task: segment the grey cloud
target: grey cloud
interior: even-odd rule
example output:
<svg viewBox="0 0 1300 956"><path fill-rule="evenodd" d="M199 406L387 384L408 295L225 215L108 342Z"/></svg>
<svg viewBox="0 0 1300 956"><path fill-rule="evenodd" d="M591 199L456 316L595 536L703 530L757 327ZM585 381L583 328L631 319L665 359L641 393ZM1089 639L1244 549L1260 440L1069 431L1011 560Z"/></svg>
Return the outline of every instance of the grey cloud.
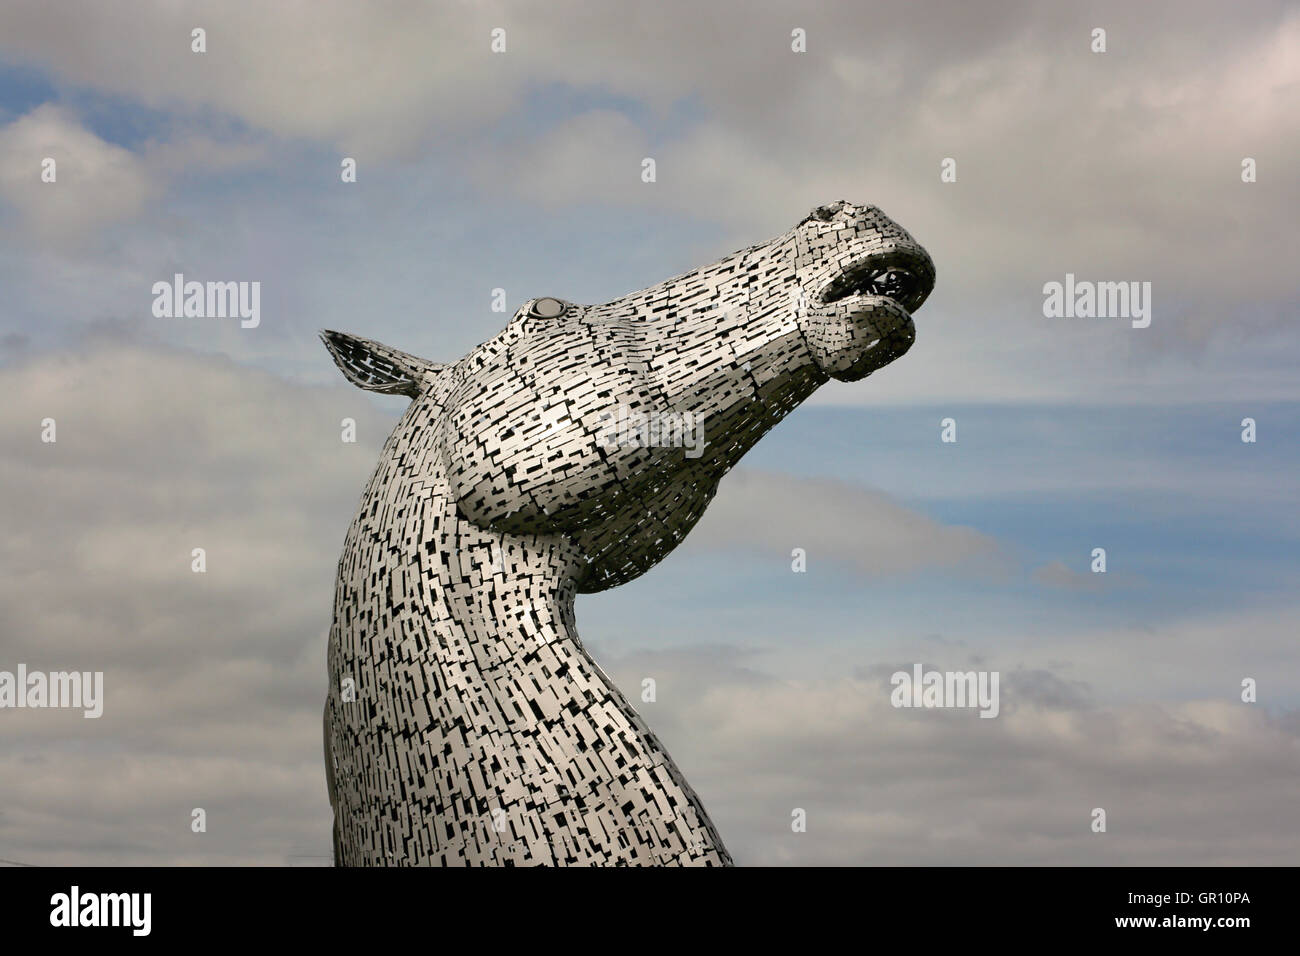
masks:
<svg viewBox="0 0 1300 956"><path fill-rule="evenodd" d="M69 31L66 7L11 3L0 19L12 55L51 70L61 78L183 112L214 108L287 139L307 137L375 158L405 154L454 130L465 169L493 171L484 186L548 203L583 199L707 213L735 226L737 243L788 227L792 212L840 195L881 203L932 247L947 279L971 288L990 284L1033 303L1043 282L1071 271L1155 281L1165 304L1250 292L1275 299L1292 295L1285 252L1296 181L1277 172L1300 144L1287 93L1297 80L1294 49L1300 18L1282 3L1257 3L1230 12L1215 4L1101 5L1085 10L1021 3L983 5L887 3L861 7L773 4L701 9L685 1L634 11L575 4L497 5L466 11L419 4L394 6L378 17L343 1L313 4L309 29L292 8L157 3L136 5L128 15L88 2L77 11L82 28ZM610 165L639 161L636 125L604 107L506 147L485 135L522 107L529 91L550 86L628 97L661 119L687 100L698 102L708 117L649 147L661 166L653 188ZM1245 188L1237 175L1244 154L1264 164L1260 184ZM1101 22L1109 30L1110 53L1088 52L1090 30ZM959 159L958 183L939 184L938 162L947 155ZM190 53L189 29L207 23L209 53ZM791 54L788 34L796 25L809 31L809 53ZM489 30L507 28L509 53L489 53ZM1205 269L1203 243L1208 222L1216 223L1212 269ZM1196 335L1213 309L1186 316ZM608 37L637 37L634 55ZM1206 155L1206 129L1222 147ZM377 58L402 68L373 70Z"/></svg>
<svg viewBox="0 0 1300 956"><path fill-rule="evenodd" d="M787 564L795 547L805 550L809 566L828 561L843 564L867 575L904 575L922 568L947 568L975 575L996 575L1009 569L1010 560L996 540L974 529L944 525L903 505L883 493L846 482L822 478L806 478L739 468L723 479L718 496L683 547L683 551L726 550L763 553Z"/></svg>
<svg viewBox="0 0 1300 956"><path fill-rule="evenodd" d="M335 564L348 518L391 422L353 388L303 388L216 357L111 341L75 354L49 355L0 369L7 414L0 423L0 479L13 502L0 543L0 668L103 670L105 714L95 721L63 711L5 711L7 741L0 778L0 854L29 862L277 862L306 845L328 854L328 815L320 756L320 716L325 679L324 648ZM194 806L209 811L209 834L191 834L188 815ZM340 442L340 420L357 419L358 444ZM207 549L207 574L190 571L193 547ZM57 443L40 442L41 420L56 419Z"/></svg>
<svg viewBox="0 0 1300 956"><path fill-rule="evenodd" d="M658 702L639 706L699 792L740 864L1042 865L1197 865L1286 864L1299 851L1296 803L1300 782L1289 756L1296 746L1295 711L1272 713L1229 701L1193 701L1092 706L1080 684L1041 670L1008 672L1002 700L1017 702L991 721L970 712L906 710L890 707L888 681L849 679L757 681L714 669L715 651L700 657L682 650L672 671L658 658ZM625 685L646 666L634 657L609 663L610 672ZM1108 832L1098 835L1089 829L1093 807L1107 810ZM791 833L791 811L797 807L808 811L808 833ZM705 693L677 692L678 678L689 688L705 683Z"/></svg>
<svg viewBox="0 0 1300 956"><path fill-rule="evenodd" d="M1002 686L1006 701L1012 709L1022 705L1031 705L1042 710L1088 710L1092 705L1091 689L1086 682L1063 678L1046 669L1029 669L1021 668L1002 675Z"/></svg>
<svg viewBox="0 0 1300 956"><path fill-rule="evenodd" d="M124 187L104 202L57 206L26 181L10 197L38 228L106 217L148 232L114 239L110 265L78 263L103 301L134 308L134 285L156 279L150 236L196 260L221 261L245 248L223 233L243 227L215 210L172 212L176 174L273 158L278 167L305 160L295 149L305 142L359 157L370 190L381 167L393 171L405 192L368 194L387 223L356 242L387 262L415 258L406 237L426 235L421 183L449 176L488 206L519 200L526 215L542 210L624 217L630 232L665 215L721 225L726 236L661 257L681 269L784 230L812 205L839 197L880 203L933 251L941 278L919 321L915 359L858 386L828 390L823 401L924 400L947 395L1144 401L1228 393L1285 399L1295 391L1286 366L1261 371L1295 313L1289 254L1297 181L1282 171L1300 146L1300 128L1287 97L1295 84L1300 17L1284 3L1102 4L1083 10L1044 4L760 4L696 6L683 0L630 11L571 4L475 6L392 5L381 16L332 0L313 5L309 26L289 7L145 3L124 13L93 2L75 6L78 29L69 29L68 7L19 2L0 10L0 45L13 60L48 70L60 85L110 93L166 111L185 135L141 148L127 179L166 192L166 211ZM1152 281L1155 316L1148 330L1042 318L1042 287L1070 271L1085 279ZM280 224L280 207L257 228L291 238L272 254L284 287L292 285L317 229L319 218ZM373 277L409 275L411 269L358 268L370 296L405 304L418 294ZM590 284L580 263L557 266L559 285ZM1089 53L1089 32L1100 23L1109 31L1110 53ZM497 25L508 29L509 53L490 54L487 33ZM66 263L24 263L23 274L65 276ZM189 52L189 28L206 23L209 53ZM1242 184L1239 163L1247 154L1260 162L1259 183ZM937 163L948 155L958 160L958 182L940 184ZM789 32L808 29L809 53L790 53ZM657 160L658 182L640 182L640 160ZM269 261L258 239L243 236L250 256ZM25 147L12 159L21 178L29 168ZM50 295L60 315L75 291ZM503 261L506 278L531 265Z"/></svg>
<svg viewBox="0 0 1300 956"><path fill-rule="evenodd" d="M355 389L300 387L216 357L111 341L78 354L47 355L0 368L7 413L0 425L0 481L14 502L0 540L0 666L105 671L105 713L98 721L65 711L6 711L6 746L0 754L0 857L35 863L325 863L329 823L319 746L325 636L335 563L347 521L392 420ZM903 712L889 706L886 662L909 659L899 647L852 649L856 665L791 680L782 661L809 648L731 649L703 614L698 648L609 655L597 641L596 656L660 734L743 863L1280 863L1295 858L1300 779L1294 771L1296 712L1275 703L1294 679L1291 615L1237 616L1180 627L1009 639L978 652L957 635L916 645L927 666L999 668L1006 677L1001 717L984 721L969 713ZM975 558L986 545L858 488L814 483L815 498L849 530L831 534L818 509L802 511L828 555L863 548L872 527L886 530L865 567L923 566L964 541ZM724 507L711 546L735 546L739 514L794 495L788 478L738 474L714 507ZM1239 672L1261 678L1262 705L1245 705L1235 697ZM1098 805L1110 813L1110 833L1090 834L1087 814ZM192 546L208 547L209 572L190 573ZM338 422L356 417L360 443L341 444ZM1194 693L1206 674L1224 675L1216 698ZM58 444L40 443L40 419L57 418ZM793 807L809 811L809 833L789 832ZM794 528L775 507L773 548ZM189 831L194 807L208 811L208 833ZM639 704L640 681L657 681L657 702Z"/></svg>

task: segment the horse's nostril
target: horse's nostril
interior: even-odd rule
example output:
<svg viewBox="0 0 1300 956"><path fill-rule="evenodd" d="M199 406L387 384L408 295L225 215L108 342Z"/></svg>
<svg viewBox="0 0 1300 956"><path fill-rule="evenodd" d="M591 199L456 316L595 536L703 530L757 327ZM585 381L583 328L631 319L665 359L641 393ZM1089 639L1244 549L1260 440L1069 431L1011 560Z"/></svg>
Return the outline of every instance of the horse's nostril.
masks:
<svg viewBox="0 0 1300 956"><path fill-rule="evenodd" d="M830 221L846 205L845 201L840 200L830 204L819 206L812 210L809 214L802 222L806 223L815 219L819 221L826 222Z"/></svg>

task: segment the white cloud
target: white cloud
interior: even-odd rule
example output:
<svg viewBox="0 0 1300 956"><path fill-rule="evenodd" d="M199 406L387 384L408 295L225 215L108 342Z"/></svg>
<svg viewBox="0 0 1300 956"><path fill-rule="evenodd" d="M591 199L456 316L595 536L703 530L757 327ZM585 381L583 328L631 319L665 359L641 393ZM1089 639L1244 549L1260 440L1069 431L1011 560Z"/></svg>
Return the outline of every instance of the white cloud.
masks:
<svg viewBox="0 0 1300 956"><path fill-rule="evenodd" d="M50 240L79 259L101 228L139 217L156 206L171 179L179 174L231 169L259 161L265 149L242 135L219 139L200 129L180 128L168 139L145 142L137 152L106 141L87 128L73 111L49 102L0 127L0 198L20 211L25 225L40 240ZM46 158L54 160L54 182L46 182L42 177Z"/></svg>
<svg viewBox="0 0 1300 956"><path fill-rule="evenodd" d="M40 236L66 240L136 214L154 191L154 184L140 158L128 150L105 141L84 128L68 111L48 103L0 128L0 197L18 209L31 229ZM47 158L55 160L55 182L42 181L43 164Z"/></svg>

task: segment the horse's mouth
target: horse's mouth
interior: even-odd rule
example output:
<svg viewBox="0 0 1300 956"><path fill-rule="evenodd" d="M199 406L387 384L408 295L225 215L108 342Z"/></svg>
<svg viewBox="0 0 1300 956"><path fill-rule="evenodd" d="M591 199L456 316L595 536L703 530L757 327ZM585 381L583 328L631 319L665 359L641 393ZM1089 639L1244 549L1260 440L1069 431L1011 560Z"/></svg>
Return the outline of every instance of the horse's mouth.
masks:
<svg viewBox="0 0 1300 956"><path fill-rule="evenodd" d="M926 251L913 243L896 242L855 259L838 270L813 297L801 328L814 362L826 376L842 381L856 381L894 361L910 348L916 336L911 313L923 303L934 286L934 267Z"/></svg>
<svg viewBox="0 0 1300 956"><path fill-rule="evenodd" d="M851 299L862 299L864 307L884 299L909 316L925 301L934 285L934 268L923 250L900 246L872 253L848 264L825 286L818 297L821 305L825 306Z"/></svg>

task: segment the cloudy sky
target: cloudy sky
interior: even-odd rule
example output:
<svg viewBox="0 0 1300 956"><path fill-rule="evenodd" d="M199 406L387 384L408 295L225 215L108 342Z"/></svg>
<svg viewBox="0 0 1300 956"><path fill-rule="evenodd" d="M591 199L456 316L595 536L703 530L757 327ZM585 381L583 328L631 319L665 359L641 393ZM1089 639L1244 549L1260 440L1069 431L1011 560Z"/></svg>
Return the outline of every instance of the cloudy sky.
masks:
<svg viewBox="0 0 1300 956"><path fill-rule="evenodd" d="M0 618L0 669L104 671L105 714L0 709L0 858L38 864L315 864L330 853L320 727L334 568L356 501L403 403L347 387L316 338L318 328L342 329L449 362L502 328L491 290L504 288L510 310L538 295L601 303L787 230L815 205L841 199L878 205L929 249L939 274L907 357L858 384L830 383L751 452L685 545L641 580L577 602L582 638L625 691L654 676L659 699L641 706L742 864L1293 864L1300 860L1300 654L1296 654L1300 397L1295 211L1300 205L1300 9L1293 3L627 3L9 3L0 8ZM913 666L1001 673L1001 714L892 708L888 675ZM1042 286L1070 274L1086 280L1151 282L1153 321L1045 318ZM154 317L152 285L181 272L191 279L261 281L261 320ZM358 442L340 442L341 418L357 419ZM191 573L192 548L207 549L208 573ZM191 833L192 808L207 810L207 833ZM794 807L807 810L807 833L790 831ZM957 442L939 441L943 418L957 422ZM490 51L492 29L506 30L506 53ZM343 158L356 160L357 182L340 181ZM1243 679L1258 681L1257 702L1241 701ZM791 571L792 549L807 551L806 573ZM1089 570L1097 547L1107 551L1105 575ZM1243 418L1256 420L1257 442L1241 441ZM1107 811L1106 833L1090 830L1095 807Z"/></svg>

